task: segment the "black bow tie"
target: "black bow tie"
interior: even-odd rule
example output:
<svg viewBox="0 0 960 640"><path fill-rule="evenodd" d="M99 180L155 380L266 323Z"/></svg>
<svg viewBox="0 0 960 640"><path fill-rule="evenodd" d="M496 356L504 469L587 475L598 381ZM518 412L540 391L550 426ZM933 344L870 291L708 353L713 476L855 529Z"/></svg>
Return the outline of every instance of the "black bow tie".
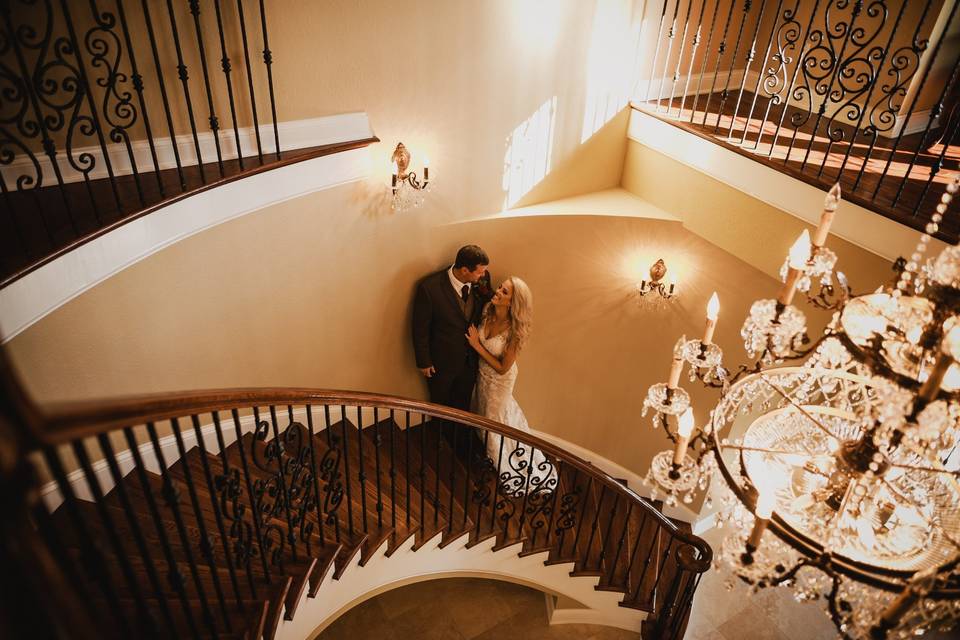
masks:
<svg viewBox="0 0 960 640"><path fill-rule="evenodd" d="M461 290L461 296L463 301L466 302L468 298L470 290L470 286L468 284L464 284Z"/></svg>

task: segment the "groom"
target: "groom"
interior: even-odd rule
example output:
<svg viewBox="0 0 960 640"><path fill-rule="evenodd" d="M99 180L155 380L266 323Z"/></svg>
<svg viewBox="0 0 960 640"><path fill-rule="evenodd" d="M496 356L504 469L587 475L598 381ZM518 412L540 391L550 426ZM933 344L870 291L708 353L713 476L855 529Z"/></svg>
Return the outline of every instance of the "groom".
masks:
<svg viewBox="0 0 960 640"><path fill-rule="evenodd" d="M468 245L459 249L453 264L449 267L425 277L418 285L414 302L413 319L413 339L417 368L427 380L431 402L469 411L471 397L477 374L478 356L465 339L468 325L479 323L482 307L491 297L490 278L487 268L489 261L487 254L477 245Z"/></svg>

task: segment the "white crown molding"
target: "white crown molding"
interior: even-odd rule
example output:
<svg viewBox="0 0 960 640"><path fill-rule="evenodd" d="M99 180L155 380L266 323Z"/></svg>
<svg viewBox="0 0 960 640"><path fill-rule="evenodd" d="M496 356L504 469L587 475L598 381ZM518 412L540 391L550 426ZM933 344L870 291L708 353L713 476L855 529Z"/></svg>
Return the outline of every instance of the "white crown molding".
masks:
<svg viewBox="0 0 960 640"><path fill-rule="evenodd" d="M23 276L0 290L0 340L5 343L62 305L118 272L176 242L219 224L261 209L314 192L362 179L370 174L369 149L360 148L295 163L229 182L176 201L154 212L131 221L85 243ZM290 132L300 132L294 145L312 146L365 139L372 136L365 114L347 114L284 124Z"/></svg>

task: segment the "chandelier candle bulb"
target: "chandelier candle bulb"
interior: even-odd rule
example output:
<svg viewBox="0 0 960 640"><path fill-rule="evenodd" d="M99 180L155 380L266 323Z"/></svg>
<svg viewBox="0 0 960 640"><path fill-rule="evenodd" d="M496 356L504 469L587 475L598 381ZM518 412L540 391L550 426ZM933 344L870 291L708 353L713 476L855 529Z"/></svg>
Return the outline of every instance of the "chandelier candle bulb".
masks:
<svg viewBox="0 0 960 640"><path fill-rule="evenodd" d="M775 504L775 492L771 490L766 489L759 492L755 512L755 520L749 537L747 541L748 548L758 549L763 535L769 523Z"/></svg>
<svg viewBox="0 0 960 640"><path fill-rule="evenodd" d="M825 242L836 211L838 207L841 195L841 189L838 181L829 191L825 199L823 212L822 212L819 225L816 231L812 244L816 247L822 247Z"/></svg>
<svg viewBox="0 0 960 640"><path fill-rule="evenodd" d="M429 181L429 158L425 156L424 161L424 183L426 184L427 181Z"/></svg>
<svg viewBox="0 0 960 640"><path fill-rule="evenodd" d="M719 310L719 299L717 293L714 291L707 305L705 330L702 341L703 345L712 344L713 335L716 327Z"/></svg>
<svg viewBox="0 0 960 640"><path fill-rule="evenodd" d="M676 389L682 372L683 367L682 346L679 348L674 347L671 367L667 385L667 389ZM682 345L686 341L684 335L678 344Z"/></svg>
<svg viewBox="0 0 960 640"><path fill-rule="evenodd" d="M811 244L808 230L804 229L800 236L791 247L789 252L788 265L789 266L784 284L777 299L781 305L786 306L791 303L801 274L804 267L810 257L811 249Z"/></svg>
<svg viewBox="0 0 960 640"><path fill-rule="evenodd" d="M395 194L396 192L398 176L398 166L395 160L392 164L392 189Z"/></svg>
<svg viewBox="0 0 960 640"><path fill-rule="evenodd" d="M688 408L678 419L678 438L673 459L673 466L680 467L686 454L694 425L694 419L692 409Z"/></svg>

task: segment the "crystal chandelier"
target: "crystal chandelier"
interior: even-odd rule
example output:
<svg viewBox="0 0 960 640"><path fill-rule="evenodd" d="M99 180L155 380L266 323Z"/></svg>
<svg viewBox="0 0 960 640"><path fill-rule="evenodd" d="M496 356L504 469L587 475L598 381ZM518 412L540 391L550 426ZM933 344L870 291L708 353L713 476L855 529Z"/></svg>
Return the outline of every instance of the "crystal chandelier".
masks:
<svg viewBox="0 0 960 640"><path fill-rule="evenodd" d="M792 248L781 272L783 286L776 299L754 301L740 333L752 362L732 371L722 364L722 350L711 341L718 310L714 303L703 339L677 341L669 381L651 386L644 401L644 415L652 411L654 428L662 427L676 446L655 456L645 481L667 504L690 503L697 492L707 490L706 507L719 495L717 526L730 529L715 560L754 588L791 587L797 599L820 601L842 637L849 640L911 637L954 628L960 617L960 454L956 452L960 427L960 247L951 247L924 263L924 253L960 183L960 177L949 184L910 261L897 260L897 281L866 295L853 296L842 273L834 271L837 255L823 245L840 198L839 184L828 195L813 241L805 231ZM678 385L684 365L689 365L689 380L717 390L720 397L703 426L695 428L690 395ZM791 303L798 290L816 307L834 311L831 321L815 342L807 338L805 314Z"/></svg>

